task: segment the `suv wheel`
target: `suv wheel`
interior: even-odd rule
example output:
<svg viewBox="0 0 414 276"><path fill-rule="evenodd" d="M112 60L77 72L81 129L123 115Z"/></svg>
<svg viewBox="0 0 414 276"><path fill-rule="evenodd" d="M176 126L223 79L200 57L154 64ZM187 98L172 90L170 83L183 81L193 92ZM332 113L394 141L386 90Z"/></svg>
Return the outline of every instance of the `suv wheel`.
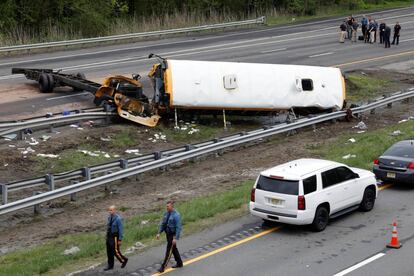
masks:
<svg viewBox="0 0 414 276"><path fill-rule="evenodd" d="M364 212L367 212L372 210L374 206L375 202L375 192L373 189L369 188L366 188L364 192L363 198L360 204L360 210Z"/></svg>
<svg viewBox="0 0 414 276"><path fill-rule="evenodd" d="M318 207L315 213L315 216L312 224L312 228L313 230L318 232L323 231L326 227L328 223L329 219L329 213L326 207L324 207L320 206L322 207Z"/></svg>

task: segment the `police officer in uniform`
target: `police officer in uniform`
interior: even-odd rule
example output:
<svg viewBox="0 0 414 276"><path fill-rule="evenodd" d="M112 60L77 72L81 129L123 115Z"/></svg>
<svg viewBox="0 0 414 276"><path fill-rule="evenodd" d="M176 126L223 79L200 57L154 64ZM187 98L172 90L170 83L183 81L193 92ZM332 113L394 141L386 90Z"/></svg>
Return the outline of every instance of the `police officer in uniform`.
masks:
<svg viewBox="0 0 414 276"><path fill-rule="evenodd" d="M108 264L104 271L112 270L114 266L114 257L116 257L121 264L121 268L125 267L128 261L128 259L121 254L120 249L121 242L123 238L123 228L122 217L116 213L116 206L110 206L108 210L109 214L107 224L107 229L106 244L107 252Z"/></svg>
<svg viewBox="0 0 414 276"><path fill-rule="evenodd" d="M176 265L173 266L173 268L178 268L183 267L183 263L181 257L177 248L177 240L179 240L182 226L181 225L181 217L179 213L174 209L174 201L168 201L166 205L166 211L163 216L156 239L159 239L161 233L164 232L166 233L167 243L166 252L164 260L159 270L158 270L161 274L165 269L172 255L173 255L176 262Z"/></svg>
<svg viewBox="0 0 414 276"><path fill-rule="evenodd" d="M394 35L392 45L394 45L396 41L396 45L400 44L399 43L399 39L400 35L401 27L399 23L400 22L396 22L395 26L394 27Z"/></svg>

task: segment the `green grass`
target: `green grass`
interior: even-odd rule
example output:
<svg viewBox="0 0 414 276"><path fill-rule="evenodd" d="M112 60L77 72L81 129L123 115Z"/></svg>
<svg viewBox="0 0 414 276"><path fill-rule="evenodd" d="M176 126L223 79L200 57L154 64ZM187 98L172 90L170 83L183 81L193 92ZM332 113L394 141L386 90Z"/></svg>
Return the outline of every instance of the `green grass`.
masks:
<svg viewBox="0 0 414 276"><path fill-rule="evenodd" d="M402 140L414 137L414 121L409 121L404 123L394 125L381 129L360 134L351 134L345 135L337 139L333 142L324 143L317 147L309 148L312 153L326 159L337 161L355 167L363 168L368 170L372 169L373 160L380 156L386 149L396 142ZM355 158L343 159L342 157L349 154L357 156ZM403 133L397 136L390 135L394 131L399 130ZM357 139L355 143L347 141L351 138Z"/></svg>
<svg viewBox="0 0 414 276"><path fill-rule="evenodd" d="M105 260L105 253L104 232L96 233L66 235L62 236L51 242L30 249L13 252L0 257L0 275L10 276L14 275L25 276L23 275L44 274L59 275L69 267L76 267L76 265L98 260L102 262ZM253 183L248 181L229 191L217 193L193 199L189 201L177 204L177 208L183 217L184 235L200 229L200 225L209 226L202 222L209 219L212 224L217 223L214 218L228 212L241 213L237 211L249 201L249 192ZM123 243L124 249L138 241L145 243L143 244L153 243L153 238L156 234L159 221L162 211L137 216L126 220L125 227L125 235ZM73 256L63 256L62 251L76 245L80 248L80 252ZM228 218L234 217L234 214Z"/></svg>
<svg viewBox="0 0 414 276"><path fill-rule="evenodd" d="M391 82L389 80L381 79L369 76L365 74L359 73L352 73L347 75L347 100L350 102L356 102L369 99L372 99L380 95L386 88L391 86Z"/></svg>
<svg viewBox="0 0 414 276"><path fill-rule="evenodd" d="M355 9L350 9L346 7L339 5L335 5L328 7L317 9L314 15L301 15L285 14L269 15L266 20L268 25L275 25L306 21L313 19L318 19L327 17L340 16L347 16L351 14L359 14L372 11L384 9L388 9L404 7L410 6L414 4L414 0L403 0L401 1L384 1L383 3L373 4L368 3L358 7Z"/></svg>

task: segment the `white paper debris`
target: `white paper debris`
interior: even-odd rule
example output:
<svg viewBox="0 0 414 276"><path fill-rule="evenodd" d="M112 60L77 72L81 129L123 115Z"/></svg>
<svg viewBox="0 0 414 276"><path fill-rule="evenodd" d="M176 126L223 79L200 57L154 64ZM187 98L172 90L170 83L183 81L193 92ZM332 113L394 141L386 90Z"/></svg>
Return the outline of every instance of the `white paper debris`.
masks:
<svg viewBox="0 0 414 276"><path fill-rule="evenodd" d="M363 130L361 131L356 132L359 134L361 134L367 132Z"/></svg>
<svg viewBox="0 0 414 276"><path fill-rule="evenodd" d="M59 156L60 155L48 154L42 154L41 153L37 154L38 157L53 158L58 158Z"/></svg>
<svg viewBox="0 0 414 276"><path fill-rule="evenodd" d="M40 138L44 141L46 141L50 139L52 137L50 136L44 135Z"/></svg>
<svg viewBox="0 0 414 276"><path fill-rule="evenodd" d="M31 137L30 140L32 141L28 142L30 141L26 141L29 145L34 146L39 144L39 143L35 138Z"/></svg>
<svg viewBox="0 0 414 276"><path fill-rule="evenodd" d="M399 130L396 130L394 131L389 135L393 136L397 136L402 134L403 133Z"/></svg>
<svg viewBox="0 0 414 276"><path fill-rule="evenodd" d="M93 157L97 157L101 156L97 153L86 150L78 150L78 152L82 152L83 154L88 155Z"/></svg>
<svg viewBox="0 0 414 276"><path fill-rule="evenodd" d="M398 121L398 124L403 123L408 121L408 119L405 119Z"/></svg>
<svg viewBox="0 0 414 276"><path fill-rule="evenodd" d="M7 163L3 165L5 166L3 167L6 167L10 164Z"/></svg>
<svg viewBox="0 0 414 276"><path fill-rule="evenodd" d="M349 154L344 156L341 158L344 159L356 158L356 155Z"/></svg>
<svg viewBox="0 0 414 276"><path fill-rule="evenodd" d="M108 136L109 137L100 137L100 140L106 142L112 141L110 140L112 139Z"/></svg>
<svg viewBox="0 0 414 276"><path fill-rule="evenodd" d="M360 122L355 126L352 128L357 128L361 130L366 130L368 128L364 122L362 121Z"/></svg>
<svg viewBox="0 0 414 276"><path fill-rule="evenodd" d="M350 138L348 141L352 143L355 143L356 141L354 138Z"/></svg>
<svg viewBox="0 0 414 276"><path fill-rule="evenodd" d="M78 128L79 126L75 124L71 124L70 127L74 128Z"/></svg>
<svg viewBox="0 0 414 276"><path fill-rule="evenodd" d="M7 145L11 148L15 148L17 146L13 145Z"/></svg>
<svg viewBox="0 0 414 276"><path fill-rule="evenodd" d="M110 158L111 156L107 153L105 154L104 155L105 158Z"/></svg>
<svg viewBox="0 0 414 276"><path fill-rule="evenodd" d="M63 255L73 255L79 252L80 252L80 251L79 247L74 246L74 247L69 248L71 249L66 249L63 253Z"/></svg>

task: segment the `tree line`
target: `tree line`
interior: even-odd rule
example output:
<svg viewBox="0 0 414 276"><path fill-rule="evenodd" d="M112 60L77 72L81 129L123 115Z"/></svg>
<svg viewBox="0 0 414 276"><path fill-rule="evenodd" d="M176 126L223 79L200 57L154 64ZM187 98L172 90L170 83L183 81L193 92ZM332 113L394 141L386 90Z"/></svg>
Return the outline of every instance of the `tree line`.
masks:
<svg viewBox="0 0 414 276"><path fill-rule="evenodd" d="M300 15L313 15L322 7L341 5L348 10L362 8L367 4L379 4L386 1L380 0L0 0L0 38L13 37L19 41L19 36L27 35L39 38L45 37L53 29L59 37L59 32L63 32L67 35L75 34L82 37L106 35L111 25L120 20L127 24L129 18L143 19L151 17L161 19L172 14L181 15L193 14L202 16L207 18L211 15L230 15L234 18L244 18L263 14L270 10L276 10L285 14ZM389 2L394 0L386 0Z"/></svg>

